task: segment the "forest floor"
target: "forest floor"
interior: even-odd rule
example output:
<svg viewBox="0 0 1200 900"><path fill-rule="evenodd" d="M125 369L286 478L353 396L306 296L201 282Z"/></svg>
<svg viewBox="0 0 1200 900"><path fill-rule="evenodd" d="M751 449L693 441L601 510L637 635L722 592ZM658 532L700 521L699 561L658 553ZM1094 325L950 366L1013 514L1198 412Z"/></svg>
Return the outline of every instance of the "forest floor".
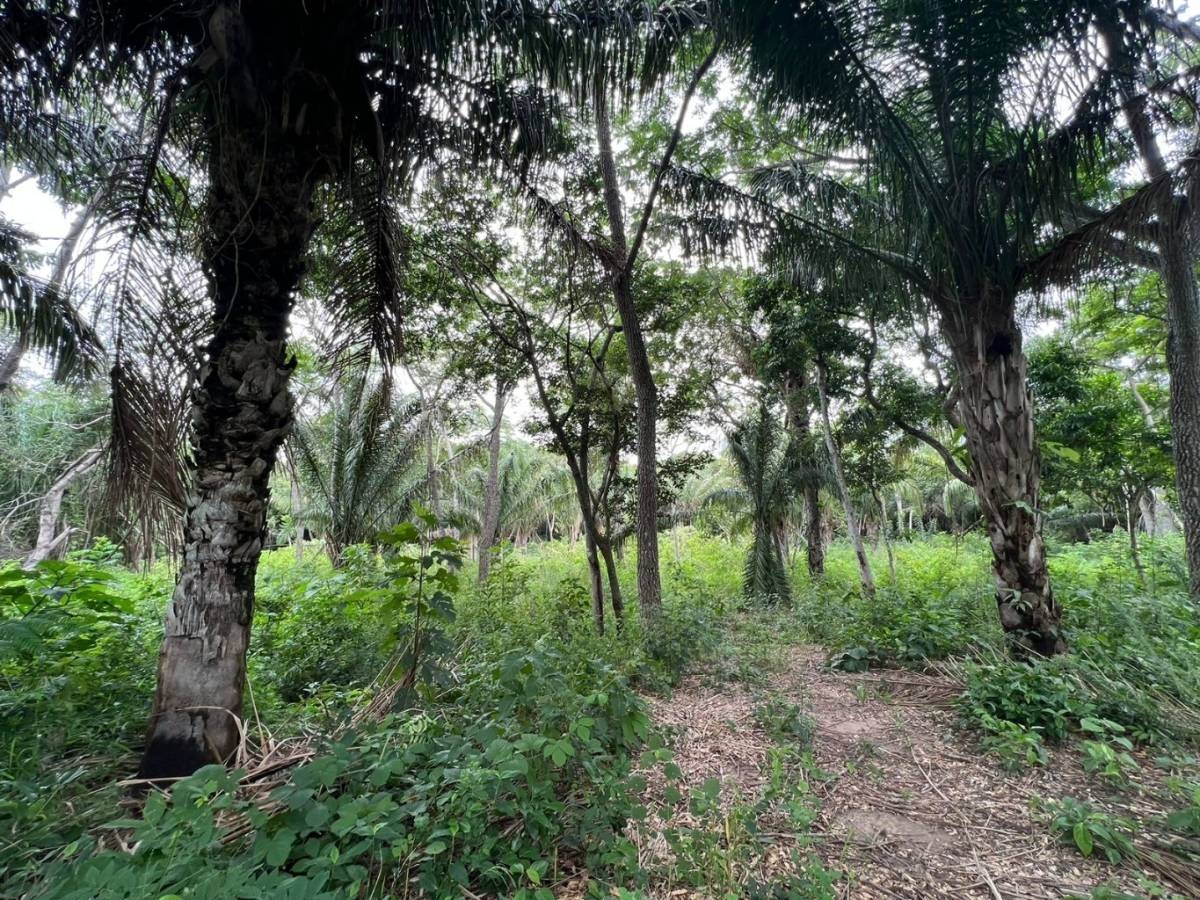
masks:
<svg viewBox="0 0 1200 900"><path fill-rule="evenodd" d="M666 731L678 770L670 780L654 767L646 769L649 818L634 831L642 865L662 873L651 895L659 898L810 896L804 889L781 892L775 887L811 864L814 851L826 869L842 874L832 888L836 897L873 898L971 897L1014 900L1087 896L1200 896L1200 874L1140 843L1138 862L1115 866L1083 855L1051 831L1039 801L1072 797L1136 823L1168 812L1157 800L1164 774L1142 753L1138 782L1118 790L1083 772L1076 748L1050 748L1047 764L1007 775L956 722L954 699L962 687L953 677L892 669L852 675L830 670L822 648L802 646L783 649L749 681L731 682L719 673L690 674L668 698L650 698L655 722ZM788 751L789 736L811 742L811 757Z"/></svg>

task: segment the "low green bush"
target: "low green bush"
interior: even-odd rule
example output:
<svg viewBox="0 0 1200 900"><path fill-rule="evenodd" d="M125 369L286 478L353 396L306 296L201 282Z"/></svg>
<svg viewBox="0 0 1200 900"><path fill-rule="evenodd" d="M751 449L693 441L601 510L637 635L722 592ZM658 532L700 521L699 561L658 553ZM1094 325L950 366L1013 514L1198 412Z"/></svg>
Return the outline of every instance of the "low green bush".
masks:
<svg viewBox="0 0 1200 900"><path fill-rule="evenodd" d="M110 827L129 828L136 852L94 852L85 837L48 874L39 895L58 898L186 896L206 899L236 896L346 897L368 888L375 894L400 893L414 885L434 897L461 897L464 888L516 897L552 897L545 885L584 865L596 877L628 878L637 854L622 833L638 791L629 774L635 751L648 735L648 717L624 678L601 663L569 667L555 650L536 648L475 665L462 674L460 687L423 712L394 717L325 745L268 798L240 798L233 775L213 766L176 785L169 800L151 795L141 819L114 822ZM255 826L251 836L236 838L240 822Z"/></svg>

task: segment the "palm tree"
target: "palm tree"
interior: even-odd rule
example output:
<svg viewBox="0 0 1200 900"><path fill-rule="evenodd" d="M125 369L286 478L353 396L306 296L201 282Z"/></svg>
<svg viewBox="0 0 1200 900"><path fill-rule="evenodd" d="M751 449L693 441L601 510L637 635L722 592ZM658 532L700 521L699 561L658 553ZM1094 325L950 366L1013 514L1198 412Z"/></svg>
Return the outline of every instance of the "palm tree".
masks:
<svg viewBox="0 0 1200 900"><path fill-rule="evenodd" d="M209 302L208 336L191 406L191 482L184 519L183 563L167 615L153 715L140 773L151 778L184 775L209 762L228 760L237 747L255 576L265 532L270 472L292 422L287 334L289 316L317 227L319 202L341 199L357 242L373 265L358 267L337 298L365 324L364 335L386 362L394 356L401 319L396 281L398 244L389 198L426 163L438 164L453 148L468 145L477 158L520 167L549 137L535 83L568 87L571 62L620 71L636 52L637 40L605 42L598 37L613 20L639 31L650 9L518 3L280 0L241 4L216 0L100 0L86 4L53 0L7 7L0 23L0 125L8 138L45 121L45 110L121 96L143 97L152 126L143 151L146 187L163 183L177 195L190 182L206 194L198 240ZM170 218L157 222L147 189L130 204L132 236L178 224ZM173 179L155 178L177 145L185 145L184 163L201 165ZM592 90L589 78L574 86L579 97Z"/></svg>
<svg viewBox="0 0 1200 900"><path fill-rule="evenodd" d="M764 404L728 435L730 454L734 461L742 490L749 507L752 526L752 541L745 565L744 588L746 597L784 601L790 599L790 580L780 539L795 494L798 459L795 449L781 432L769 408Z"/></svg>
<svg viewBox="0 0 1200 900"><path fill-rule="evenodd" d="M819 0L801 5L747 2L717 4L718 31L744 51L756 90L776 107L795 114L813 140L800 159L758 173L759 194L782 207L787 256L805 258L806 265L886 270L929 299L936 309L956 367L959 406L971 460L971 475L991 541L999 616L1017 654L1052 654L1066 650L1038 524L1039 462L1016 303L1022 290L1063 274L1063 267L1045 265L1071 239L1058 224L1066 200L1081 193L1079 177L1110 138L1122 103L1111 68L1092 50L1094 27L1113 7L1107 0L1063 0L1027 5L1002 1L913 3L896 0ZM865 151L869 161L858 167L853 157Z"/></svg>
<svg viewBox="0 0 1200 900"><path fill-rule="evenodd" d="M102 342L93 327L82 317L71 303L65 290L66 274L88 215L86 211L77 217L60 249L50 278L44 281L30 272L32 260L25 249L34 237L0 217L0 327L14 335L11 345L0 356L0 394L9 388L22 358L30 349L43 353L59 377L75 374L90 376L97 372L103 349Z"/></svg>
<svg viewBox="0 0 1200 900"><path fill-rule="evenodd" d="M394 396L392 380L365 372L342 377L334 386L331 408L319 417L298 420L290 440L308 502L302 506L304 522L321 533L333 563L338 564L346 547L372 540L380 531L406 518L427 484L427 474L421 453L427 413L419 401L408 402Z"/></svg>

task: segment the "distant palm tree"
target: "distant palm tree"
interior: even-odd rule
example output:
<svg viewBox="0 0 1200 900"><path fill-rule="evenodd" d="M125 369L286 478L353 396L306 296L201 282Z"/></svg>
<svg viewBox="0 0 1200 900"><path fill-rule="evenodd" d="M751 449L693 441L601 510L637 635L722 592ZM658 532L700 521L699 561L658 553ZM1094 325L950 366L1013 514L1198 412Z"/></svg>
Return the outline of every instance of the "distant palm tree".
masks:
<svg viewBox="0 0 1200 900"><path fill-rule="evenodd" d="M361 373L336 382L330 410L314 419L300 419L290 440L308 501L302 507L303 522L320 534L335 565L348 545L369 542L378 532L406 518L428 482L422 449L426 413L418 400L407 401L394 395L392 379Z"/></svg>
<svg viewBox="0 0 1200 900"><path fill-rule="evenodd" d="M42 353L60 378L72 374L93 375L99 370L103 347L97 332L75 309L64 290L65 269L71 258L81 226L73 225L50 278L44 281L31 271L34 261L26 250L35 237L0 217L0 329L13 334L12 343L0 355L0 393L9 387L21 357L28 349Z"/></svg>
<svg viewBox="0 0 1200 900"><path fill-rule="evenodd" d="M791 506L797 493L799 464L798 456L764 404L729 434L729 448L748 507L752 528L752 541L745 565L744 588L747 597L774 600L789 600L790 582L781 540Z"/></svg>

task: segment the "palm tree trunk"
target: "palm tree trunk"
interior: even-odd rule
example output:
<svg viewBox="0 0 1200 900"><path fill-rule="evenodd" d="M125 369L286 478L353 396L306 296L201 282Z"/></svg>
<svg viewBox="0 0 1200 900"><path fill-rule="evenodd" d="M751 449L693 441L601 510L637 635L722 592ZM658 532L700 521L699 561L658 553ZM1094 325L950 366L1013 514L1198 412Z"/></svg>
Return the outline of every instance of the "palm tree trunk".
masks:
<svg viewBox="0 0 1200 900"><path fill-rule="evenodd" d="M501 440L501 430L507 397L506 386L502 378L497 376L491 428L489 435L489 465L485 490L485 498L483 524L479 542L479 559L478 580L480 584L487 580L490 571L491 551L496 542L500 512L500 496L499 479Z"/></svg>
<svg viewBox="0 0 1200 900"><path fill-rule="evenodd" d="M804 533L807 555L807 565L810 576L815 578L823 575L825 555L823 524L821 518L819 487L810 480L803 486ZM808 458L804 461L812 468L816 467L810 451L811 443L810 411L809 404L802 394L805 379L798 379L799 383L790 379L783 386L787 424L793 439Z"/></svg>
<svg viewBox="0 0 1200 900"><path fill-rule="evenodd" d="M875 595L875 583L870 563L866 553L858 520L846 482L839 449L834 441L829 414L824 365L818 364L818 375L817 382L825 445L828 451L835 481L844 510L846 519L848 536L856 555L862 588L865 596L872 599Z"/></svg>
<svg viewBox="0 0 1200 900"><path fill-rule="evenodd" d="M210 156L206 266L214 316L213 329L192 404L192 478L184 524L183 560L167 615L159 658L157 691L139 775L156 779L188 775L204 764L229 762L239 748L243 690L253 608L255 577L266 531L270 477L280 445L293 424L293 403L288 387L293 364L286 355L287 323L314 223L313 192L320 170L307 141L279 129L258 92L233 91Z"/></svg>
<svg viewBox="0 0 1200 900"><path fill-rule="evenodd" d="M1160 250L1163 260L1163 281L1166 288L1168 320L1167 360L1170 385L1170 410L1177 490L1185 540L1185 550L1189 573L1189 590L1193 601L1200 601L1200 297L1191 253L1183 241L1168 228L1169 237L1162 241Z"/></svg>
<svg viewBox="0 0 1200 900"><path fill-rule="evenodd" d="M611 274L612 291L622 326L636 398L637 500L636 524L637 546L637 579L640 616L646 624L656 622L661 613L661 578L659 569L658 532L657 433L657 390L634 298L615 161L612 148L611 128L606 101L601 94L596 103L596 116L600 169L614 255Z"/></svg>
<svg viewBox="0 0 1200 900"><path fill-rule="evenodd" d="M1033 408L1026 378L1026 363L1020 331L1015 319L1015 296L993 288L978 298L963 298L943 314L943 327L950 343L960 385L959 407L970 457L975 490L991 544L997 606L1002 627L1010 639L1013 653L1021 658L1032 653L1048 656L1066 651L1066 643L1060 632L1061 609L1053 594L1037 515L1040 479L1040 462L1034 429Z"/></svg>

